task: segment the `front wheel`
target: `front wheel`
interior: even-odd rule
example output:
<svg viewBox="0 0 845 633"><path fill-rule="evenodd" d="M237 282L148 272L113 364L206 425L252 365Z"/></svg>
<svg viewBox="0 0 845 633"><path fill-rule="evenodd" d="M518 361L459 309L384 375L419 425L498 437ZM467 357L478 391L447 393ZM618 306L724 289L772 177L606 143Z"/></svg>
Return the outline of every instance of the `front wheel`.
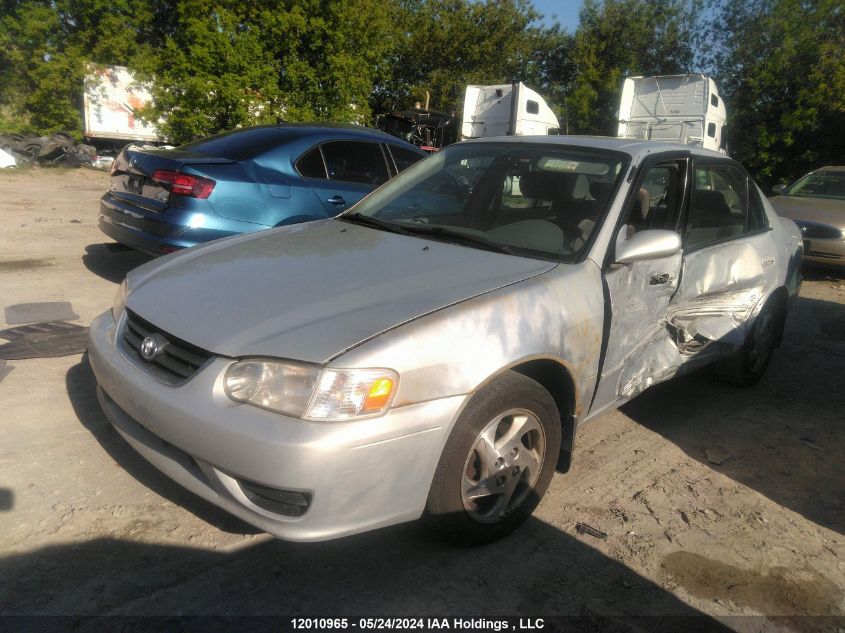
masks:
<svg viewBox="0 0 845 633"><path fill-rule="evenodd" d="M492 542L508 534L529 517L545 493L552 477L560 447L561 433L560 417L554 401L548 391L535 381L515 372L507 372L483 388L474 395L456 423L439 462L430 491L424 518L429 525L448 538L466 543L477 544Z"/></svg>

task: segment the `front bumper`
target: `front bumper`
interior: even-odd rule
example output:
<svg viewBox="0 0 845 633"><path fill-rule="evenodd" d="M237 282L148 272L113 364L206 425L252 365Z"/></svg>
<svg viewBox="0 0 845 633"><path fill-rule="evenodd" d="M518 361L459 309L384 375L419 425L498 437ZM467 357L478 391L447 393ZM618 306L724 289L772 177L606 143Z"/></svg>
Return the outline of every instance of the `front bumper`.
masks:
<svg viewBox="0 0 845 633"><path fill-rule="evenodd" d="M301 541L325 540L419 518L423 512L430 484L450 430L466 396L458 396L397 408L380 417L345 423L322 423L297 420L228 399L223 390L222 375L231 360L214 357L188 381L176 387L157 382L116 344L120 324L115 324L110 311L99 316L90 326L89 358L98 382L98 392L104 411L116 429L147 460L189 490L259 528L286 540ZM311 500L306 512L300 517L284 516L254 504L244 491L244 481L280 490L303 493Z"/></svg>

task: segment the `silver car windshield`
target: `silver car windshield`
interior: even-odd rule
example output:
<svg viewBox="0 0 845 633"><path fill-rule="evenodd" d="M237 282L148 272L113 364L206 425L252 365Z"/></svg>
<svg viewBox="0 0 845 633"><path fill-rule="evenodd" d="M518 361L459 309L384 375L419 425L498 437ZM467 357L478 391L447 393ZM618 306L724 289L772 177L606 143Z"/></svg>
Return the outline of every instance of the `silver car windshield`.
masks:
<svg viewBox="0 0 845 633"><path fill-rule="evenodd" d="M372 194L342 216L342 220L407 234L506 253L575 262L580 257L604 218L627 165L627 158L621 154L592 149L525 143L459 143L442 150L414 166Z"/></svg>

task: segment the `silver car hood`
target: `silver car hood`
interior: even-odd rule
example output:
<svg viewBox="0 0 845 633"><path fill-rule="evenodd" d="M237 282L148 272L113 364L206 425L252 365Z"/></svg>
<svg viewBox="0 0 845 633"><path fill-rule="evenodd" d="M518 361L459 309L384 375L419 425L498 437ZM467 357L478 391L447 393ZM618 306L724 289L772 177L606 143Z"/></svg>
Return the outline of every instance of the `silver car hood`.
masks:
<svg viewBox="0 0 845 633"><path fill-rule="evenodd" d="M335 220L326 220L227 239L148 263L129 274L127 307L165 332L214 353L226 356L270 356L322 363L379 333L444 307L551 270L556 263L489 252L463 246L399 235Z"/></svg>

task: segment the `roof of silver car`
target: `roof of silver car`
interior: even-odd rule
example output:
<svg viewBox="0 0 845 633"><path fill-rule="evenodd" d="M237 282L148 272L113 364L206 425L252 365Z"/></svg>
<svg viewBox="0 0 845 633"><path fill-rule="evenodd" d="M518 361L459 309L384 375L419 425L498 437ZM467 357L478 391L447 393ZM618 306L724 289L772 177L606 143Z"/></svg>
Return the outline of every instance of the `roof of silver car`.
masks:
<svg viewBox="0 0 845 633"><path fill-rule="evenodd" d="M623 139L613 137L576 135L538 135L536 136L512 136L471 139L472 142L501 142L538 143L574 146L619 151L627 153L637 158L656 152L687 151L699 155L726 158L723 154L696 146L658 141L654 141Z"/></svg>

